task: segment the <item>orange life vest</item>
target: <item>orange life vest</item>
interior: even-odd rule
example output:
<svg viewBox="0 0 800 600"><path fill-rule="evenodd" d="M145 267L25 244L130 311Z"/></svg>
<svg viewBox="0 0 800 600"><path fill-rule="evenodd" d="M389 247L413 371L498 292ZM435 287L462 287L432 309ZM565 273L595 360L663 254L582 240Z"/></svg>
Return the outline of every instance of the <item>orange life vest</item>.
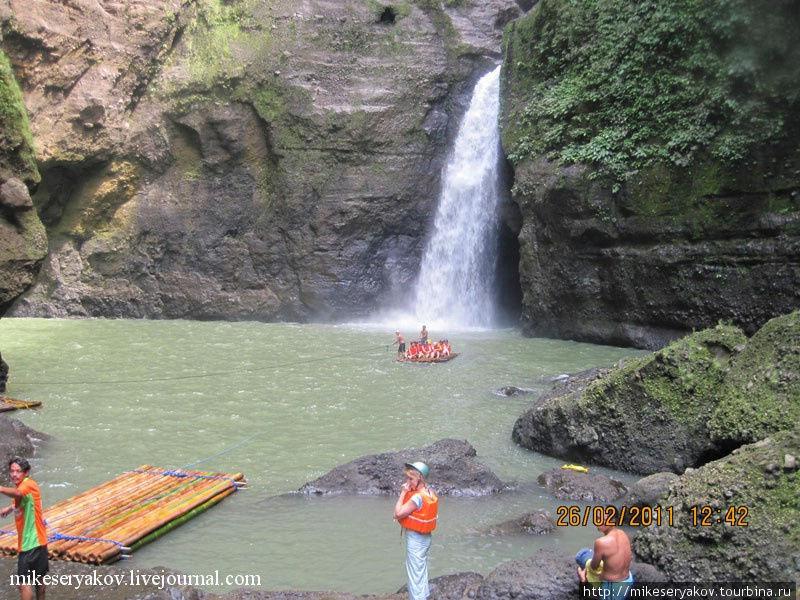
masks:
<svg viewBox="0 0 800 600"><path fill-rule="evenodd" d="M406 492L403 498L403 504L409 501L414 494L420 494L422 501L422 506L404 519L399 520L400 525L406 528L425 534L432 532L436 527L438 515L438 496L432 491L429 490L425 492L419 491L410 491Z"/></svg>

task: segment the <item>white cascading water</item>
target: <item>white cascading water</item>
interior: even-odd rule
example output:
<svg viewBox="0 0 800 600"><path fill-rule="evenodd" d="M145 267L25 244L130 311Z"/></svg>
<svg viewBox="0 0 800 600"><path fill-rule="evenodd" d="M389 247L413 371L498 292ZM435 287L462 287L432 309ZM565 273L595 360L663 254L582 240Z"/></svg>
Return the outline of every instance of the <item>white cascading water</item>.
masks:
<svg viewBox="0 0 800 600"><path fill-rule="evenodd" d="M499 194L499 132L498 123L500 66L478 81L468 109L460 125L453 151L443 172L443 186L432 233L424 253L416 288L416 296L412 310L420 323L430 323L438 328L487 327L493 325L495 309L492 289L497 257L497 209Z"/></svg>

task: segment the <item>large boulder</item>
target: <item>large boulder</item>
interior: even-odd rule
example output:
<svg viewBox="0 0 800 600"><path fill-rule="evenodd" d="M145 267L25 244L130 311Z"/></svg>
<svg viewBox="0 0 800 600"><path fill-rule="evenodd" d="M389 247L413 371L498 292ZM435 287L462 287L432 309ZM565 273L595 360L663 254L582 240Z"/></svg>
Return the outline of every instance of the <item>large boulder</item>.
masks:
<svg viewBox="0 0 800 600"><path fill-rule="evenodd" d="M721 398L709 423L711 434L714 440L721 444L735 446L756 441L776 431L789 428L800 421L800 310L771 320L755 333L743 350L734 357L721 394Z"/></svg>
<svg viewBox="0 0 800 600"><path fill-rule="evenodd" d="M652 355L626 361L609 371L589 371L559 384L536 405L517 419L512 432L513 440L526 448L567 459L598 464L625 471L647 474L668 470L680 473L688 466L695 466L720 455L723 450L712 440L708 427L731 358L747 340L739 328L721 325L691 335Z"/></svg>
<svg viewBox="0 0 800 600"><path fill-rule="evenodd" d="M508 486L477 460L475 449L466 441L443 439L424 448L364 456L336 468L315 480L304 484L299 491L306 494L336 494L343 493L376 495L397 493L404 480L403 464L421 460L430 466L429 482L438 495L480 496L503 491Z"/></svg>
<svg viewBox="0 0 800 600"><path fill-rule="evenodd" d="M791 429L775 434L761 441L739 448L726 457L685 473L671 487L671 491L662 504L673 507L674 520L642 531L632 542L637 556L661 569L671 581L800 581L800 476L797 458L800 454L800 422Z"/></svg>

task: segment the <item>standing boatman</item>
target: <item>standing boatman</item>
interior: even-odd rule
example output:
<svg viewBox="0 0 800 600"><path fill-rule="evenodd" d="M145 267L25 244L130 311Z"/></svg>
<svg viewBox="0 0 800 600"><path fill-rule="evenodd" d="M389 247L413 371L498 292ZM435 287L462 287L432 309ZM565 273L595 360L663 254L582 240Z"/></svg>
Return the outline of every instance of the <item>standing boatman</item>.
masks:
<svg viewBox="0 0 800 600"><path fill-rule="evenodd" d="M430 594L427 559L431 544L431 533L436 526L438 517L438 497L427 485L426 480L429 474L429 467L423 462L406 463L404 471L406 481L403 485L394 509L394 517L404 529L407 537L406 546L406 562L407 580L410 600L426 600Z"/></svg>
<svg viewBox="0 0 800 600"><path fill-rule="evenodd" d="M395 333L396 337L392 344L398 344L398 358L401 358L404 354L406 350L406 346L405 339L402 335L398 329Z"/></svg>
<svg viewBox="0 0 800 600"><path fill-rule="evenodd" d="M18 558L17 575L22 578L19 582L21 600L34 600L34 587L36 591L35 600L45 600L45 585L36 581L49 571L46 530L43 515L40 490L37 483L29 476L31 466L25 458L15 457L8 462L9 477L16 487L0 487L0 492L12 498L14 503L0 510L0 519L15 511L15 522L18 533Z"/></svg>

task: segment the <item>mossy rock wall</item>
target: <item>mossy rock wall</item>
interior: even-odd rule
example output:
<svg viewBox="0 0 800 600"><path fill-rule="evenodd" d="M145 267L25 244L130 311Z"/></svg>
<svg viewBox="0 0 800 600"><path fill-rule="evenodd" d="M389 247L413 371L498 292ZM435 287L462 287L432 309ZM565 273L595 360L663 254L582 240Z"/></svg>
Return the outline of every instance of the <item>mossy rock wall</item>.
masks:
<svg viewBox="0 0 800 600"><path fill-rule="evenodd" d="M771 318L792 311L800 302L800 152L796 142L800 129L800 47L795 40L800 18L791 1L673 2L618 0L541 0L527 16L515 22L506 30L501 119L503 145L514 167L514 194L524 221L519 235L523 327L530 334L656 349L691 331L729 320L750 335Z"/></svg>

